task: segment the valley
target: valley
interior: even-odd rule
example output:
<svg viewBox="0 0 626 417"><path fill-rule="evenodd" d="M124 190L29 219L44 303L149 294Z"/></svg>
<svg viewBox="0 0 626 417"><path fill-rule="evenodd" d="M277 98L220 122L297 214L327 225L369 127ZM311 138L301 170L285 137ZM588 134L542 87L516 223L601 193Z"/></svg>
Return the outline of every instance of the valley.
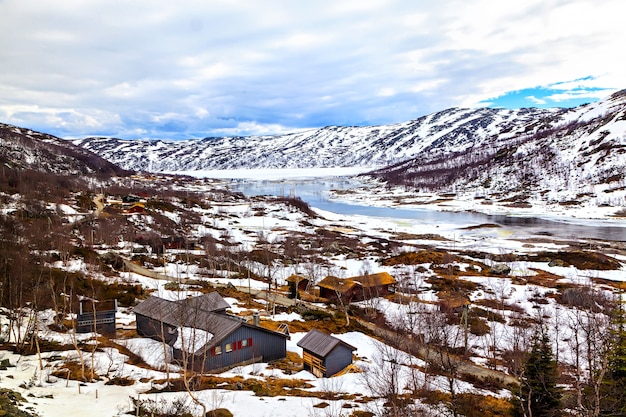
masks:
<svg viewBox="0 0 626 417"><path fill-rule="evenodd" d="M578 416L618 411L626 380L620 372L624 349L623 308L626 253L624 231L624 93L617 93L603 101L570 110L517 111L450 109L402 124L383 127L328 128L281 137L122 142L108 138L69 141L16 126L2 125L0 155L0 382L0 409L25 415L78 415L95 403L94 415L179 416L228 415L315 416L512 416L540 378L547 378L564 414ZM326 376L322 359L301 346L314 329L351 350L341 372ZM189 305L217 299L218 311ZM538 371L532 364L541 350L545 361ZM204 336L201 350L188 346ZM207 320L190 322L195 313Z"/></svg>
<svg viewBox="0 0 626 417"><path fill-rule="evenodd" d="M544 235L515 234L505 227L476 221L452 222L333 213L311 207L297 197L247 195L232 190L227 180L147 175L105 180L97 185L104 193L104 207L91 206L92 214L81 212L73 198L62 203L62 212L71 215L72 223L60 222L71 243L43 253L47 270L76 277L73 292L82 278L92 282L83 295L101 298L100 291L113 287L119 291L118 329L111 343L94 334L74 335L70 329L59 332L48 312L34 324L29 313L17 320L4 315L5 343L19 343L23 357L7 351L3 356L18 367L0 371L2 381L25 396L34 394L35 410L54 410L55 404L71 404L79 410L81 401L93 402L95 395L114 395L108 407L101 403L102 416L125 411L134 415L136 401L143 401L143 411L166 415L168 407L185 397L186 410L200 410L191 395L207 407L227 408L236 415L245 415L253 394L262 404L257 415L289 416L305 411L314 415L338 415L346 410L379 413L386 408L379 391L368 391L366 374L389 373L387 360L399 361L391 375L402 380L393 396L413 398L411 412L429 413L454 409L473 416L470 404L477 398L489 398L489 416L508 412L508 391L514 389L519 363L510 356L531 341L533 330L543 323L552 331L564 379L578 354L571 344L570 317L588 314L577 298L610 302L623 283L624 242L581 238L562 239ZM279 365L257 364L241 366L219 374L187 391L176 387L182 371L159 355L159 343L135 335L132 306L150 294L173 299L214 291L222 293L236 315L249 318L257 310L266 327L288 326L291 335L286 362ZM329 275L346 278L383 271L390 273L398 281L394 294L351 303L348 308L320 299L314 285L290 300L289 277L302 275L314 283ZM301 351L295 343L310 329L325 331L357 346L355 366L362 371L320 380L301 370ZM86 353L97 377L75 374L76 382L69 383L55 375L79 358L73 343ZM153 248L166 232L194 245L160 251ZM40 368L28 336L36 324L38 337L49 346L40 353L46 365ZM255 380L269 391L237 391ZM129 387L104 385L121 378L132 383ZM145 195L136 202L123 203L123 195ZM276 390L285 380L298 389ZM45 278L46 286L62 284L55 279ZM129 212L133 204L142 204L141 212ZM169 388L151 389L169 379ZM111 254L128 261L117 264ZM469 370L464 362L484 371ZM27 313L28 306L14 306ZM372 193L372 204L380 198ZM72 307L64 321L72 318ZM467 327L462 325L466 313Z"/></svg>

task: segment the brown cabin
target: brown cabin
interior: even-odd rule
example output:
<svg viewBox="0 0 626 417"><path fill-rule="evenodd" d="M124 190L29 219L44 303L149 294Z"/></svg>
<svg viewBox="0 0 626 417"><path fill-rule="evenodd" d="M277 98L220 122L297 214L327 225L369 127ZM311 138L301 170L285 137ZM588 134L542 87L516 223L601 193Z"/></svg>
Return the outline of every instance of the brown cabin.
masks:
<svg viewBox="0 0 626 417"><path fill-rule="evenodd" d="M297 289L300 291L306 291L309 285L310 281L309 279L301 275L291 274L286 280L287 283L295 288L297 284Z"/></svg>
<svg viewBox="0 0 626 417"><path fill-rule="evenodd" d="M327 276L317 284L320 289L320 297L330 299L336 299L340 297L345 301L359 301L388 295L389 294L395 292L395 280L388 272L379 272L381 273L367 274L343 279L332 276Z"/></svg>

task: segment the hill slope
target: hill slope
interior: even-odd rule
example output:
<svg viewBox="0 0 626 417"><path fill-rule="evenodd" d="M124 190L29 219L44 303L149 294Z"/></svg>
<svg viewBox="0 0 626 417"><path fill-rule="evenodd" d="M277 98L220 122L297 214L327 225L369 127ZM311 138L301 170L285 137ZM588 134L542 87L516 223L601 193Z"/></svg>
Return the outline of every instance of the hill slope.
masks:
<svg viewBox="0 0 626 417"><path fill-rule="evenodd" d="M547 202L554 201L564 203L587 197L603 196L595 200L601 204L624 205L626 154L626 91L614 94L603 101L562 112L550 121L550 125L540 129L529 129L521 135L499 135L490 141L480 143L476 141L474 146L450 151L440 148L428 149L405 161L377 171L373 174L384 179L389 183L426 191L473 191L478 195L517 194L515 200L522 203L533 193L541 195Z"/></svg>
<svg viewBox="0 0 626 417"><path fill-rule="evenodd" d="M559 120L562 110L521 109L517 110L489 109L463 109L453 108L400 124L366 127L329 127L286 135L218 138L178 141L152 140L124 140L109 138L85 138L74 142L127 169L157 172L218 169L257 168L306 168L329 167L382 167L401 161L432 149L457 150L473 147L478 143L489 142L502 137L512 137L537 130Z"/></svg>
<svg viewBox="0 0 626 417"><path fill-rule="evenodd" d="M60 174L89 174L120 175L126 173L126 171L86 149L77 146L67 141L54 136L10 125L0 123L0 164L5 167L16 170L28 170L40 172Z"/></svg>

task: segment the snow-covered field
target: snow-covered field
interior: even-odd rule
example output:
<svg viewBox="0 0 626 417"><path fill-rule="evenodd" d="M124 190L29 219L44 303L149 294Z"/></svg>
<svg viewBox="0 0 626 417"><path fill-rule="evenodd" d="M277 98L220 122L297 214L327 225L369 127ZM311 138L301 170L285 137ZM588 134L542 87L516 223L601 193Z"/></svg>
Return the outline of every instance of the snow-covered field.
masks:
<svg viewBox="0 0 626 417"><path fill-rule="evenodd" d="M182 400L198 414L200 409L183 393L146 394L156 380L164 378L163 353L161 345L149 339L134 338L116 341L143 358L153 369L140 368L126 362L127 357L111 347L94 353L95 371L105 379L96 382L82 383L51 376L51 372L68 357L75 357L76 351L44 353L42 357L45 368L40 370L37 356L19 356L7 351L0 352L0 359L7 359L15 366L0 372L0 386L18 391L28 400L27 406L41 416L82 416L88 413L94 417L120 415L132 411L132 399L149 400L166 405ZM265 233L268 241L274 241L294 230L341 227L344 232L364 240L385 239L401 233L423 237L404 242L408 251L415 245L430 245L448 249L468 249L496 254L560 250L565 243L546 241L523 242L497 228L467 229L474 224L425 224L417 220L367 217L359 215L342 215L318 210L319 218L309 220L312 226L302 226L300 214L286 208L266 207L267 214L260 216L250 216L251 206L238 202L231 205L224 203L215 209L223 216L209 217L209 213L202 213L214 227L193 231L199 235L227 230L233 240L251 247L256 237L247 232L256 230ZM511 273L509 278L467 276L462 278L480 285L471 296L472 301L484 298L497 299L518 306L529 318L538 315L537 297L546 300L539 306L542 315L552 321L560 314L562 323L568 312L559 310L555 299L547 296L554 290L536 285L515 283L511 277L533 276L535 268L561 277L564 283L589 284L591 280L626 281L625 270L580 270L574 267L550 266L544 262L510 262ZM323 415L315 406L321 399L291 396L259 397L250 391L216 390L198 391L197 396L209 409L220 407L229 409L236 416L286 416ZM254 364L235 368L220 375L224 377L241 376L248 378L274 377L305 379L313 385L312 391L337 391L361 395L377 395L367 391L362 374L350 373L339 377L318 379L304 371L291 375L267 368L267 364ZM327 271L346 277L360 275L364 270L372 272L386 271L394 275L407 274L411 268L382 265L376 257L355 258L335 254L328 259L332 265ZM470 336L470 344L475 347L475 363L483 363L490 354L490 345L497 344L499 350L506 349L512 335L506 325L489 322L493 332L486 336ZM357 366L363 368L380 366L375 357L380 354L379 342L361 333L352 332L335 335L357 348ZM137 283L164 298L175 299L195 292L172 291L165 288L165 281L123 271L117 279L129 283ZM198 280L207 279L195 266L172 262L155 269L160 273L173 277ZM378 192L375 196L366 191L340 197L368 204L388 204L399 196L396 190L387 199ZM224 274L211 282L261 290L268 286L264 282L232 277ZM381 298L369 304L390 317L399 317L408 312L407 307ZM611 214L591 207L572 210L564 208L556 215L586 218L604 218ZM426 273L413 275L422 287L418 299L423 302L436 301L437 295L424 281ZM296 272L302 273L296 265L277 267L274 273L278 286L284 284L287 277ZM71 334L59 334L48 330L42 316L40 337L70 343ZM116 376L129 377L137 382L126 387L105 384L106 379ZM296 313L268 315L264 319L288 322L303 319ZM338 411L348 402L352 407L364 409L371 405L344 400L336 401L324 400ZM473 209L465 199L446 203L441 209ZM305 333L292 333L287 350L301 354L301 350L296 344ZM125 309L118 313L118 324L132 325L134 315ZM86 266L77 260L56 265L69 270L81 270ZM446 389L446 382L435 376L428 382L433 389ZM557 353L564 359L572 354L567 345L562 342ZM234 299L228 299L233 314L245 311ZM457 381L459 391L477 392L471 385ZM555 338L564 340L569 336L563 326ZM427 235L436 235L449 240L435 241L427 239ZM541 212L539 206L536 212L523 214L553 215L547 210ZM300 172L291 175L308 177L314 172ZM406 358L407 363L420 364L418 358ZM509 311L501 311L508 318L514 315ZM266 173L264 178L273 179L273 174ZM614 255L623 262L626 256ZM613 220L622 227L621 220ZM468 265L459 265L462 271ZM173 366L169 371L178 372Z"/></svg>

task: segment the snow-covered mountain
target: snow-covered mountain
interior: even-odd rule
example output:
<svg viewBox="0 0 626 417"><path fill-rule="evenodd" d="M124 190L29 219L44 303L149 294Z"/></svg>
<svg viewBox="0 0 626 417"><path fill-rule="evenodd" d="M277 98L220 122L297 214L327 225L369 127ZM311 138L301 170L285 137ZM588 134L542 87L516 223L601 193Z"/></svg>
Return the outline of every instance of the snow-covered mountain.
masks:
<svg viewBox="0 0 626 417"><path fill-rule="evenodd" d="M291 168L362 167L378 169L374 174L391 184L407 186L411 189L441 192L454 192L461 190L483 197L508 199L523 206L530 198L561 204L591 199L597 205L625 206L626 191L626 89L599 101L570 109L449 109L399 124L364 127L328 127L291 134L274 136L228 137L178 141L156 140L123 140L111 138L90 138L75 140L74 144L81 146L126 169L155 172L176 172L221 169L254 168Z"/></svg>
<svg viewBox="0 0 626 417"><path fill-rule="evenodd" d="M500 132L486 141L475 138L472 146L459 147L451 152L442 146L432 147L403 162L379 170L375 174L390 183L402 185L418 190L455 191L474 192L478 196L496 196L500 193L508 198L515 196L511 201L522 203L539 195L546 201L575 204L590 197L600 204L623 206L626 185L626 91L621 91L599 102L564 111L556 112L549 118L524 126L516 126L516 133Z"/></svg>
<svg viewBox="0 0 626 417"><path fill-rule="evenodd" d="M123 169L87 150L57 137L28 129L0 123L0 165L15 170L28 170L66 175L87 174L121 175L125 173Z"/></svg>
<svg viewBox="0 0 626 417"><path fill-rule="evenodd" d="M551 126L558 121L564 110L523 109L517 110L489 109L465 109L453 108L399 124L364 127L327 127L291 134L272 136L227 137L177 141L157 140L125 140L109 138L85 138L74 142L127 169L156 172L168 172L215 169L261 168L305 168L328 167L379 167L391 165L432 149L449 150L460 150L475 146L480 143L517 136Z"/></svg>

